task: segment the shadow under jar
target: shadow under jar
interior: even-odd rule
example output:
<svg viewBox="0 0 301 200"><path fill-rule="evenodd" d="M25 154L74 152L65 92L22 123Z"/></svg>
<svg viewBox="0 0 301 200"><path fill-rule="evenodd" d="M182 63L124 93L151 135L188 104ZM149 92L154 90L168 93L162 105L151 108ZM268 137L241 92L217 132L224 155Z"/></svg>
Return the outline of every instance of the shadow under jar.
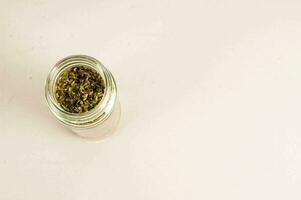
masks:
<svg viewBox="0 0 301 200"><path fill-rule="evenodd" d="M89 138L101 138L113 132L118 124L120 117L120 104L117 95L117 90L114 78L108 69L98 60L89 56L81 55L75 55L73 56L67 57L61 60L53 67L48 76L46 81L45 92L47 102L51 111L57 119L73 132L82 137ZM94 71L94 70L99 74L102 79L102 83L104 87L102 99L100 101L94 108L85 112L75 113L66 111L61 105L55 95L56 93L56 85L61 74L75 67L82 67L89 68Z"/></svg>

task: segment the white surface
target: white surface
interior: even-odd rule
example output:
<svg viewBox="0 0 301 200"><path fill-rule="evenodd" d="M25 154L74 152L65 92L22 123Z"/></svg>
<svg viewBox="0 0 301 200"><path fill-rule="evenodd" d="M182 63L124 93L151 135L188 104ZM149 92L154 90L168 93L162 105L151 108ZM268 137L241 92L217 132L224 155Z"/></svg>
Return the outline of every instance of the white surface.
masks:
<svg viewBox="0 0 301 200"><path fill-rule="evenodd" d="M0 0L0 181L0 200L71 200L96 199L115 200L126 199L130 200L237 199L251 200L258 199L301 199L301 125L300 121L301 103L301 61L300 57L301 43L301 1L273 0L226 1L198 0L131 0L127 1L31 0L22 1ZM48 109L44 97L44 81L51 67L61 58L73 54L87 54L102 60L117 78L123 113L118 133L100 142L87 141L71 134L56 121Z"/></svg>

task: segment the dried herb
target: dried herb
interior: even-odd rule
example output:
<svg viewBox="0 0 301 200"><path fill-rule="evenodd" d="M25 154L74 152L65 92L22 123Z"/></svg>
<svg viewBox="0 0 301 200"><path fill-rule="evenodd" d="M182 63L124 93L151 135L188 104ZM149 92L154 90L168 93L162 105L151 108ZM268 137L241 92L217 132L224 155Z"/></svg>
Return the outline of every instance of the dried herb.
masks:
<svg viewBox="0 0 301 200"><path fill-rule="evenodd" d="M104 92L104 82L100 74L94 69L89 67L83 66L77 66L68 69L62 72L62 73L58 78L55 85L55 96L59 105L67 112L75 113L79 113L86 112L94 108L101 100L103 96Z"/></svg>

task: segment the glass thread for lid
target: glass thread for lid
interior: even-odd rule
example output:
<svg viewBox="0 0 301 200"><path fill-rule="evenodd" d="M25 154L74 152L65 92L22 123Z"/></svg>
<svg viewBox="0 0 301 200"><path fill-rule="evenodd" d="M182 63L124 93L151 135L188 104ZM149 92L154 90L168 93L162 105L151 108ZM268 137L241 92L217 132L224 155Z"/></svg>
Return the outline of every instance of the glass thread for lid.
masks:
<svg viewBox="0 0 301 200"><path fill-rule="evenodd" d="M101 76L95 69L85 66L76 66L65 70L60 74L55 84L55 96L56 100L61 107L66 111L72 113L81 113L86 112L92 109L100 102L103 97L104 93L104 82Z"/></svg>

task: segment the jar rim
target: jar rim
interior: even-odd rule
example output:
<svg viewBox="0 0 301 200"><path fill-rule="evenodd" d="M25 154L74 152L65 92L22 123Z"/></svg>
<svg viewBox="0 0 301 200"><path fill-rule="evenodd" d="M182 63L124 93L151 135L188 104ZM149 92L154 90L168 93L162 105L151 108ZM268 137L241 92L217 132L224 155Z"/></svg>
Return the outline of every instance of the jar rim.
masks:
<svg viewBox="0 0 301 200"><path fill-rule="evenodd" d="M103 121L109 116L112 111L114 104L116 100L117 90L115 81L112 75L102 63L98 60L92 57L85 55L73 55L64 58L58 61L53 67L50 71L46 80L45 89L45 94L47 102L53 114L64 124L68 126L81 128L82 127L88 127L95 126L102 121ZM54 95L54 87L57 79L62 72L69 68L73 66L79 66L77 65L87 66L92 68L96 70L102 77L104 81L104 94L100 102L92 109L86 112L80 113L73 113L65 111L58 103Z"/></svg>

